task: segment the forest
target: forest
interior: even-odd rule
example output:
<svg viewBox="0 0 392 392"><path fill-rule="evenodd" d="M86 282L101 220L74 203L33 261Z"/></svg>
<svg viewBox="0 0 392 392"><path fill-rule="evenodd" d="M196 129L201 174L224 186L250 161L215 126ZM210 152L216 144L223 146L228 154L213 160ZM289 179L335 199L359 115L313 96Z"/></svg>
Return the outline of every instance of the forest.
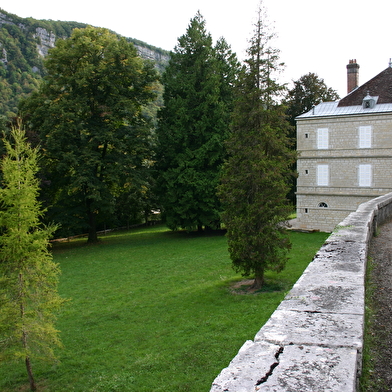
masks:
<svg viewBox="0 0 392 392"><path fill-rule="evenodd" d="M223 37L215 43L207 29L203 16L199 14L190 22L187 32L179 38L177 47L169 53L135 39L122 37L109 30L101 31L85 24L19 17L0 10L0 88L2 99L0 103L0 128L7 133L12 125L21 118L30 142L44 151L39 174L41 181L41 201L47 210L46 220L60 225L55 237L66 237L89 232L89 240L97 240L97 231L136 224L154 219L157 210L170 229L220 229L225 191L218 196L225 162L229 156L229 138L235 123L249 108L239 106L246 73L251 71L256 50L259 65L248 78L251 84L256 77L257 102L268 102L267 112L264 105L259 109L264 113L257 122L271 122L270 114L274 113L273 127L277 127L281 145L295 151L295 117L321 101L337 99L336 91L326 86L323 80L311 72L296 80L292 89L279 84L273 77L279 71L278 50L270 47L271 33L259 26L257 46L249 48L249 60L241 64ZM295 202L295 165L282 180L290 185L287 196L292 206ZM134 63L121 68L116 41L128 55L122 60ZM132 97L119 83L128 83L135 93ZM99 45L108 45L107 53L99 55ZM137 87L136 72L142 72L141 85ZM83 47L83 39L91 39L91 48ZM283 152L285 165L294 159ZM73 51L72 41L81 47ZM98 56L109 56L113 59L109 61ZM142 60L136 65L135 61L140 55ZM67 97L62 93L69 89ZM87 61L81 65L80 58ZM148 59L142 57L148 52Z"/></svg>

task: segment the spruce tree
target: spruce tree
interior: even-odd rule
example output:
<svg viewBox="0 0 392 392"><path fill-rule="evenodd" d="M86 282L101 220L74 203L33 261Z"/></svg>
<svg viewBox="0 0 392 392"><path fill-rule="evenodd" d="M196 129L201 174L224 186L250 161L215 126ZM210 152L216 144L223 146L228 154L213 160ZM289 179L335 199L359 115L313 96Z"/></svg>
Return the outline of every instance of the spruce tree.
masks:
<svg viewBox="0 0 392 392"><path fill-rule="evenodd" d="M205 227L219 227L220 221L221 204L216 194L222 164L226 153L224 143L228 135L229 122L233 93L231 87L236 75L237 59L224 39L220 39L214 48L211 36L206 30L204 18L198 13L191 21L185 34L180 38L163 77L164 89L164 106L159 115L159 124L157 132L157 190L166 222L169 228L174 229L181 228L201 230Z"/></svg>
<svg viewBox="0 0 392 392"><path fill-rule="evenodd" d="M287 260L287 252L290 248L290 242L286 234L284 222L287 220L292 208L286 198L292 173L291 168L295 155L289 148L288 125L285 115L285 111L279 101L283 88L273 77L282 66L279 62L279 51L269 45L273 35L269 31L266 21L265 13L260 8L253 38L247 51L248 57L240 75L236 90L236 98L230 137L227 143L229 157L225 165L219 192L224 208L222 219L226 226L230 256L237 272L242 272L244 276L255 276L253 287L260 288L263 284L265 270L282 271Z"/></svg>
<svg viewBox="0 0 392 392"><path fill-rule="evenodd" d="M41 227L40 222L43 212L37 199L39 190L38 181L35 175L38 170L38 151L30 147L25 138L24 132L19 127L11 129L12 140L5 140L6 152L1 165L3 182L0 192L0 225L2 233L0 240L0 360L24 360L32 391L36 389L32 368L33 359L54 360L53 348L60 344L59 333L54 326L56 312L64 301L58 295L57 288L59 273L58 265L54 263L48 249L48 241L56 227Z"/></svg>

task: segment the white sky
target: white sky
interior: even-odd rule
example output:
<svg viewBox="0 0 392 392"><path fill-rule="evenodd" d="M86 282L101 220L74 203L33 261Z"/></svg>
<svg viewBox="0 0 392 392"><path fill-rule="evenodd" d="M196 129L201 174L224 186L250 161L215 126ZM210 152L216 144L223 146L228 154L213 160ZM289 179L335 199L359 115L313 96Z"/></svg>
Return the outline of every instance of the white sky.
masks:
<svg viewBox="0 0 392 392"><path fill-rule="evenodd" d="M281 60L287 65L281 77L281 82L290 82L309 72L314 72L343 97L346 93L346 69L349 59L356 59L360 67L359 79L361 85L388 67L390 57L392 57L392 48L389 44L391 37L390 28L392 3L388 0L328 0L324 1L304 0L263 0L268 16L278 37L273 46L281 50ZM167 50L172 50L177 42L177 38L184 34L191 19L199 9L206 21L206 28L215 40L223 36L232 47L240 59L243 59L256 17L259 0L242 0L238 1L212 0L187 1L181 0L139 0L135 1L117 0L106 1L98 0L69 0L65 1L43 0L1 0L0 7L6 11L22 17L68 21L75 21L108 28L126 37L131 37Z"/></svg>

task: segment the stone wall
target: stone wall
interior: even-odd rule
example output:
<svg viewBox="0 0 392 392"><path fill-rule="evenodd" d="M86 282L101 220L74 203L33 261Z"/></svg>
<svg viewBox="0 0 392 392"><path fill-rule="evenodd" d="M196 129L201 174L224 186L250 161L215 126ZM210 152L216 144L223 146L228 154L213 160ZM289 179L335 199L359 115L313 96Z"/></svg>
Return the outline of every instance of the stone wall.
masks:
<svg viewBox="0 0 392 392"><path fill-rule="evenodd" d="M273 391L277 392L308 391L352 392L356 391L361 368L364 326L365 276L369 241L377 227L392 216L392 192L362 204L341 222L319 250L303 274L267 322L256 335L254 339L246 342L227 368L223 369L213 383L210 392L234 392Z"/></svg>

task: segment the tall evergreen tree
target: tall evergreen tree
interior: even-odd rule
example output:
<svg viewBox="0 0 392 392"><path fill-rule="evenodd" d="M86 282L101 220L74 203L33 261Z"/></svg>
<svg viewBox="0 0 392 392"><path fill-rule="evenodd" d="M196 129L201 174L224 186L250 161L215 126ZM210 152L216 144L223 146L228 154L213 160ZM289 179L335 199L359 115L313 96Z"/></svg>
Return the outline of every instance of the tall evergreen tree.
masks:
<svg viewBox="0 0 392 392"><path fill-rule="evenodd" d="M31 390L36 390L31 361L35 359L54 360L53 348L60 343L58 331L54 328L55 312L63 302L57 291L59 269L48 250L48 241L56 227L41 227L40 222L43 212L37 200L39 185L36 177L38 153L36 149L32 149L26 141L24 133L20 128L14 128L11 134L13 141L5 140L6 154L2 162L3 186L0 192L0 225L2 232L0 239L0 360L24 360L28 374Z"/></svg>
<svg viewBox="0 0 392 392"><path fill-rule="evenodd" d="M253 38L247 51L248 56L239 78L232 125L232 133L227 143L229 157L225 165L219 192L225 210L221 217L227 228L230 257L237 272L241 271L244 276L255 275L254 288L260 288L264 281L264 270L281 271L285 265L290 244L289 240L285 232L284 221L288 219L291 208L286 199L294 154L289 148L288 127L284 109L278 101L284 88L274 79L274 75L281 67L278 61L279 51L271 47L270 42L273 36L267 28L265 12L260 8Z"/></svg>
<svg viewBox="0 0 392 392"><path fill-rule="evenodd" d="M45 153L45 162L51 186L48 190L53 195L52 200L58 212L56 221L64 222L64 218L73 219L83 217L83 223L89 232L88 242L97 242L97 220L113 213L116 196L130 184L145 160L150 157L150 147L149 143L150 129L141 108L155 97L154 84L158 77L152 63L146 62L139 57L134 46L123 38L119 38L105 29L89 27L85 29L75 29L69 39L59 40L55 48L51 50L45 64L48 73L38 93L33 95L22 104L21 113L26 117L26 124L33 130L39 131Z"/></svg>
<svg viewBox="0 0 392 392"><path fill-rule="evenodd" d="M216 193L222 163L225 156L224 140L228 137L228 127L232 101L232 85L235 79L238 62L224 39L219 40L214 48L211 36L206 30L204 18L199 13L191 20L185 35L179 39L163 77L164 87L164 106L159 115L159 124L157 132L157 163L158 177L157 186L166 222L170 229L184 228L189 229L219 226L221 206Z"/></svg>

